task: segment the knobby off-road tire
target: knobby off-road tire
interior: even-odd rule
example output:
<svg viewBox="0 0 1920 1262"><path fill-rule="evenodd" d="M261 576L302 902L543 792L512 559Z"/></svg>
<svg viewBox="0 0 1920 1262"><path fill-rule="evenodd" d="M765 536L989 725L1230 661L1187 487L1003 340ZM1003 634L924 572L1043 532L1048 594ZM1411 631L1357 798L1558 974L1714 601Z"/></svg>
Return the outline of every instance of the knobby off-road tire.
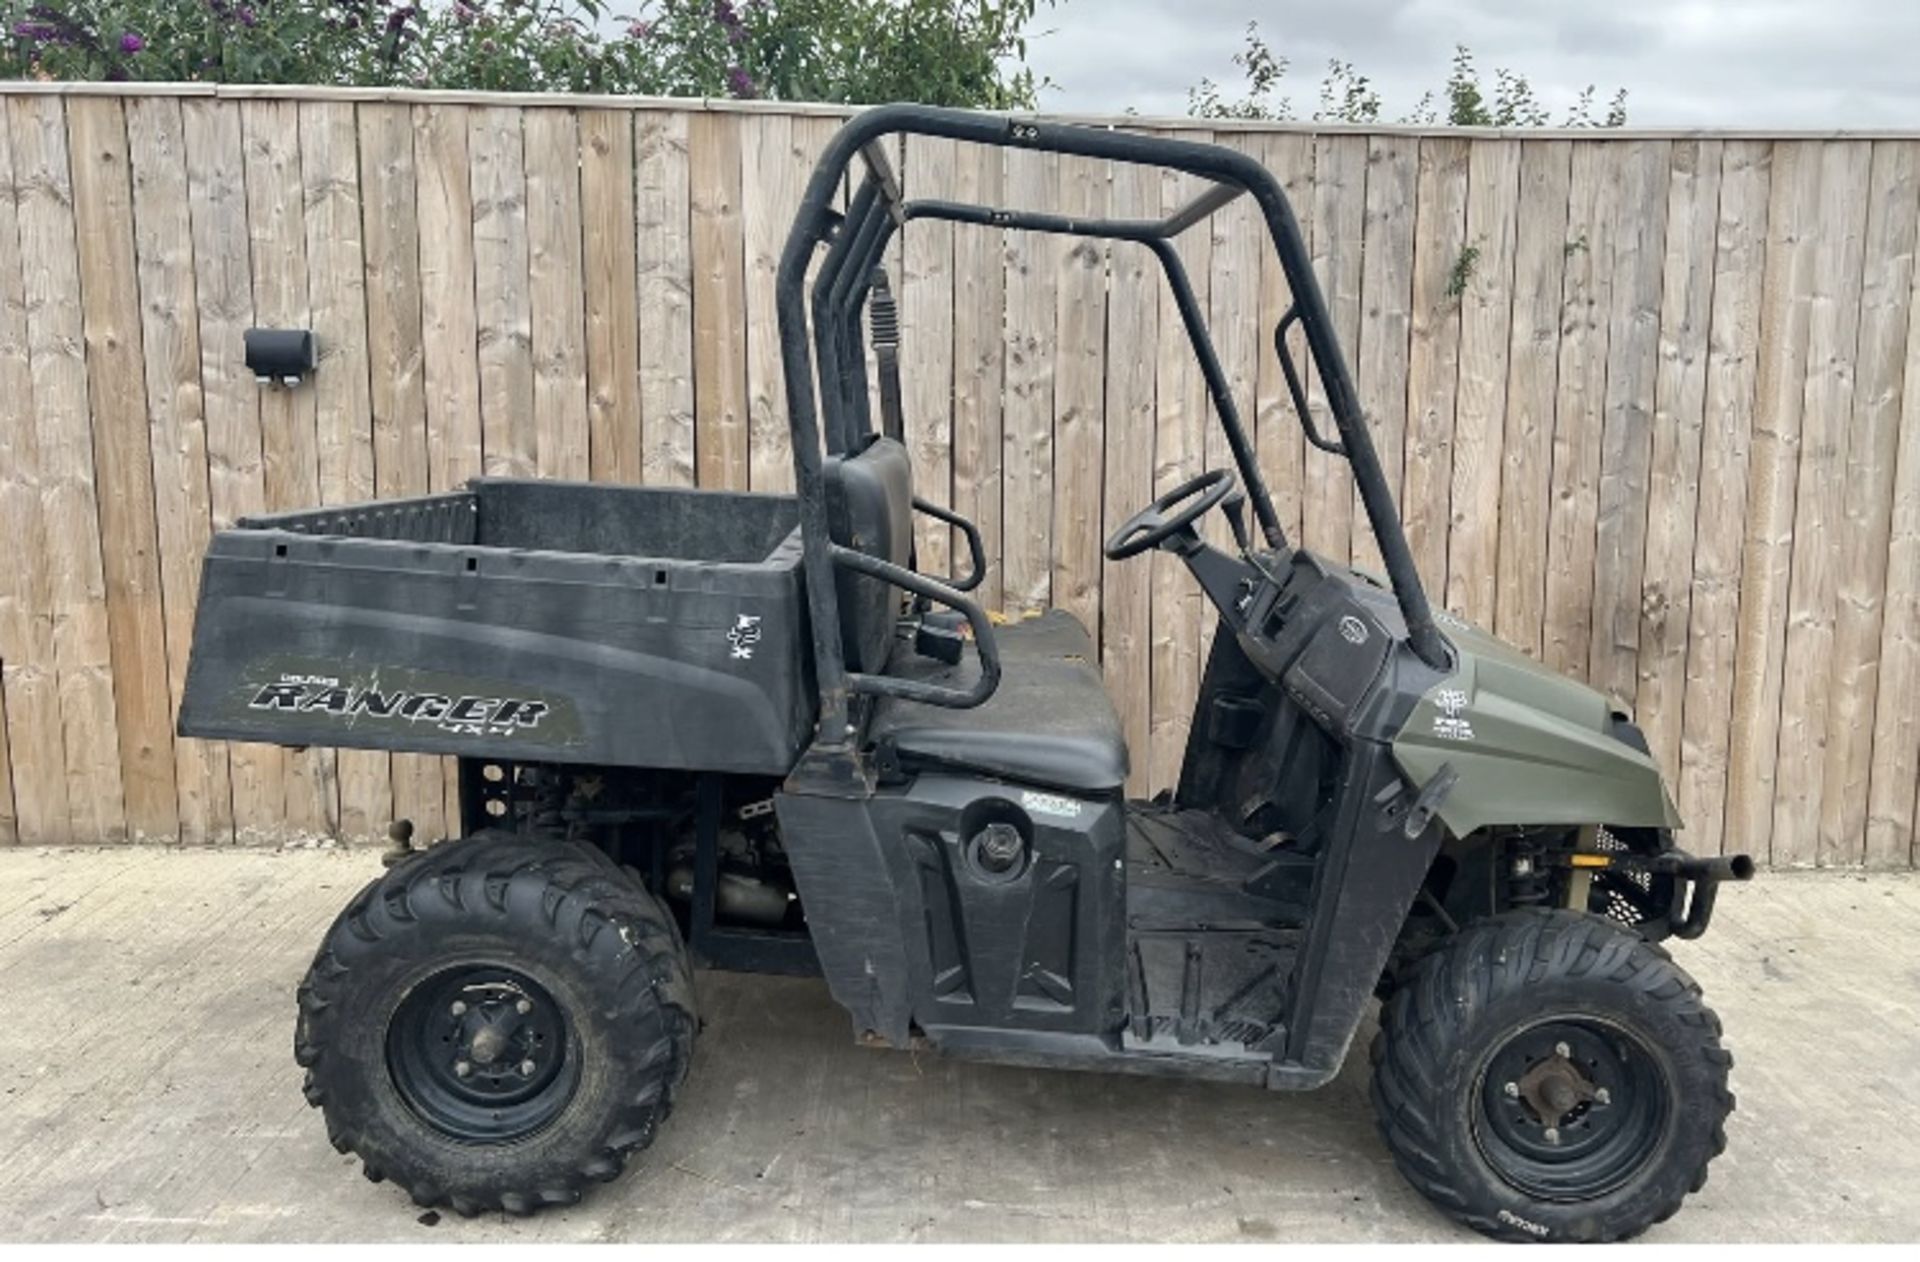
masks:
<svg viewBox="0 0 1920 1262"><path fill-rule="evenodd" d="M1456 1220L1492 1237L1514 1240L1609 1241L1629 1238L1674 1214L1687 1194L1704 1186L1708 1164L1725 1146L1724 1121L1735 1105L1727 1082L1732 1056L1720 1046L1721 1025L1692 979L1659 947L1603 917L1569 911L1529 909L1470 925L1423 961L1384 1006L1373 1052L1372 1098L1379 1127L1399 1169L1420 1192ZM1572 1093L1589 1095L1563 1114L1558 1107Z"/></svg>
<svg viewBox="0 0 1920 1262"><path fill-rule="evenodd" d="M497 1209L519 1214L578 1201L588 1184L615 1179L629 1155L650 1144L688 1070L697 1021L687 952L671 919L641 885L600 852L582 844L481 834L436 847L398 866L360 892L333 923L300 990L295 1050L309 1103L322 1110L334 1148L359 1155L370 1180L393 1179L421 1206L445 1205L467 1215Z"/></svg>

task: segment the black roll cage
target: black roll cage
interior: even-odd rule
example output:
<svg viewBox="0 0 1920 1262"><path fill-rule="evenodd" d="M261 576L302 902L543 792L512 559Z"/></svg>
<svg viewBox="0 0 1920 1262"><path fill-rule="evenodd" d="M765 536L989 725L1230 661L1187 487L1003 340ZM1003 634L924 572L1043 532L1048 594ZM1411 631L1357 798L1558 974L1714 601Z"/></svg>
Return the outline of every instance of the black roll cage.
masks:
<svg viewBox="0 0 1920 1262"><path fill-rule="evenodd" d="M979 606L955 587L833 542L828 527L822 456L856 452L874 436L861 315L892 234L914 219L927 218L988 227L1138 242L1151 250L1162 266L1266 544L1277 551L1287 543L1174 239L1246 193L1258 202L1294 298L1273 334L1288 388L1306 437L1316 447L1348 459L1416 655L1436 669L1450 669L1449 650L1435 623L1292 209L1277 180L1255 159L1231 149L1183 140L937 107L895 104L858 113L834 135L815 166L779 262L776 296L820 706L819 742L837 748L851 739L850 702L853 694L892 695L948 706L978 706L998 684L999 664L990 624ZM1029 149L1177 170L1207 180L1205 190L1163 219L1088 219L927 199L906 200L881 140L892 135L919 135L991 146ZM968 691L846 669L834 578L844 567L961 611L973 627L982 669L978 683ZM1319 432L1285 340L1298 323L1339 436L1330 440ZM843 215L832 204L856 156L867 168ZM812 346L807 335L806 275L816 249L829 246L812 288Z"/></svg>

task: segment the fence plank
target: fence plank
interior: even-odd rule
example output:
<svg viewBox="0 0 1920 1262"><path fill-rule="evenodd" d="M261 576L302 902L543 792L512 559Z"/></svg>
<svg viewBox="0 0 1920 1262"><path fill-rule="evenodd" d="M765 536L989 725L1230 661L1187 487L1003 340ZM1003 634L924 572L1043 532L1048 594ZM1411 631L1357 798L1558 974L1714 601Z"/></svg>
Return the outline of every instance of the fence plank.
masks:
<svg viewBox="0 0 1920 1262"><path fill-rule="evenodd" d="M1865 491L1842 483L1855 393L1855 355L1859 337L1871 146L1865 141L1827 144L1820 155L1819 229L1813 249L1806 375L1799 449L1798 485L1793 497L1792 552L1773 829L1773 856L1789 864L1825 862L1818 839L1835 616L1837 546L1846 500Z"/></svg>
<svg viewBox="0 0 1920 1262"><path fill-rule="evenodd" d="M1619 183L1623 173L1618 148L1602 142L1576 142L1570 160L1569 202L1548 527L1542 658L1553 669L1580 677L1587 671L1591 632L1597 498L1607 372Z"/></svg>
<svg viewBox="0 0 1920 1262"><path fill-rule="evenodd" d="M1053 459L1050 532L1052 539L1051 605L1071 612L1097 634L1102 593L1100 497L1094 483L1102 471L1105 402L1108 242L1085 239L1060 243L1057 253L1052 452ZM1108 164L1063 156L1058 163L1059 192L1053 202L1065 215L1104 219L1110 204ZM1122 295L1122 301L1145 302L1145 294Z"/></svg>
<svg viewBox="0 0 1920 1262"><path fill-rule="evenodd" d="M1002 605L1011 616L1047 608L1051 595L1053 495L1053 401L1055 388L1057 260L1064 248L1057 239L1032 232L1009 232L1005 249L1005 401L1003 411L1001 482L1004 528ZM1058 195L1060 156L1036 151L1010 150L1006 155L1007 202L1018 206L1052 205Z"/></svg>
<svg viewBox="0 0 1920 1262"><path fill-rule="evenodd" d="M636 120L637 250L640 293L640 382L645 450L642 473L649 484L692 485L695 481L693 253L690 231L689 116L677 112L646 116Z"/></svg>
<svg viewBox="0 0 1920 1262"><path fill-rule="evenodd" d="M1772 148L1770 142L1734 141L1724 147L1715 243L1702 436L1686 662L1678 805L1689 831L1688 848L1700 854L1726 851L1724 829L1732 687L1748 477L1748 462L1755 408L1754 370L1767 237Z"/></svg>
<svg viewBox="0 0 1920 1262"><path fill-rule="evenodd" d="M69 812L57 650L54 641L49 554L43 518L42 471L36 423L0 424L0 533L15 551L14 563L0 566L0 705L4 705L17 838L35 844L64 841L74 835ZM22 417L37 416L29 350L29 316L21 253L12 133L4 106L0 106L0 396L12 401Z"/></svg>
<svg viewBox="0 0 1920 1262"><path fill-rule="evenodd" d="M582 246L581 141L575 112L561 109L538 109L525 112L524 123L534 414L540 476L584 481L589 476L590 460Z"/></svg>
<svg viewBox="0 0 1920 1262"><path fill-rule="evenodd" d="M1651 431L1657 363L1671 145L1658 141L1635 141L1624 152L1619 217L1615 225L1613 300L1595 526L1593 621L1588 680L1622 709L1630 709L1635 695L1640 623L1639 601L1647 527Z"/></svg>
<svg viewBox="0 0 1920 1262"><path fill-rule="evenodd" d="M1474 145L1470 160L1465 253L1452 284L1460 293L1460 356L1453 444L1446 605L1477 624L1493 623L1498 569L1499 515L1514 276L1520 145L1516 140Z"/></svg>
<svg viewBox="0 0 1920 1262"><path fill-rule="evenodd" d="M1672 149L1668 195L1663 288L1659 317L1644 568L1642 576L1635 717L1659 766L1671 778L1678 774L1686 679L1696 522L1707 387L1709 327L1712 313L1714 271L1698 262L1712 256L1717 232L1723 150L1721 141L1678 142Z"/></svg>
<svg viewBox="0 0 1920 1262"><path fill-rule="evenodd" d="M0 685L0 847L17 844L20 836L18 818L14 801L13 776L4 687Z"/></svg>
<svg viewBox="0 0 1920 1262"><path fill-rule="evenodd" d="M429 106L414 110L414 160L425 393L425 417L430 489L437 491L453 489L482 472L485 464L476 307L473 177L470 158L468 110L459 107Z"/></svg>
<svg viewBox="0 0 1920 1262"><path fill-rule="evenodd" d="M63 104L59 98L9 97L6 102L13 152L19 240L38 451L49 599L60 692L70 819L75 840L123 840L127 832L102 561L94 453L89 430L88 393L73 196Z"/></svg>
<svg viewBox="0 0 1920 1262"><path fill-rule="evenodd" d="M932 503L947 507L952 499L952 473L955 311L953 262L956 227L949 222L924 218L904 230L900 300L905 434L911 455L916 493ZM903 174L909 197L951 197L958 146L951 140L912 136L905 139ZM916 518L916 552L920 570L939 576L957 568L953 557L966 546L949 528L922 514ZM782 485L792 484L790 468Z"/></svg>
<svg viewBox="0 0 1920 1262"><path fill-rule="evenodd" d="M1864 862L1880 647L1914 261L1920 145L1887 140L1873 145L1851 417L1836 418L1845 427L1844 462L1833 532L1833 625L1825 662L1829 664L1818 833L1818 860L1824 865L1857 865Z"/></svg>
<svg viewBox="0 0 1920 1262"><path fill-rule="evenodd" d="M744 247L744 357L750 486L757 491L791 491L794 482L775 294L777 264L810 168L795 143L793 117L771 114L740 120L740 216ZM922 472L916 458L914 474Z"/></svg>
<svg viewBox="0 0 1920 1262"><path fill-rule="evenodd" d="M1254 434L1261 472L1269 487L1277 515L1290 542L1300 543L1304 513L1304 438L1286 382L1280 356L1272 341L1272 328L1294 299L1277 252L1263 226L1260 230L1261 243L1258 348ZM1310 136L1298 133L1262 136L1256 152L1281 185L1295 212L1303 236L1310 249L1314 147ZM1297 333L1289 351L1297 370L1306 364ZM1145 505L1151 495L1135 505Z"/></svg>
<svg viewBox="0 0 1920 1262"><path fill-rule="evenodd" d="M1454 292L1453 275L1467 245L1466 224L1471 146L1465 139L1429 136L1420 141L1407 387L1408 415L1401 508L1411 550L1426 589L1435 596L1445 593L1461 326L1459 295Z"/></svg>
<svg viewBox="0 0 1920 1262"><path fill-rule="evenodd" d="M539 435L535 409L526 167L521 112L503 107L475 111L469 118L469 156L472 191L474 286L484 462L488 475L532 478L540 472Z"/></svg>
<svg viewBox="0 0 1920 1262"><path fill-rule="evenodd" d="M589 476L596 480L631 485L642 481L642 445L638 366L638 267L635 236L634 151L631 115L619 110L583 110L579 118L581 207L584 244L584 329L588 400Z"/></svg>
<svg viewBox="0 0 1920 1262"><path fill-rule="evenodd" d="M1412 319L1414 235L1419 164L1419 141L1406 137L1374 137L1369 143L1361 288L1361 312L1354 372L1360 403L1387 480L1397 500L1404 484L1408 397L1406 388ZM1353 564L1375 573L1385 573L1381 553L1356 485L1354 492ZM1258 243L1261 225L1252 220L1239 230Z"/></svg>
<svg viewBox="0 0 1920 1262"><path fill-rule="evenodd" d="M308 292L319 363L314 377L319 487L326 503L364 502L375 494L375 447L371 408L365 253L356 112L349 103L302 102L298 114L300 157L305 215Z"/></svg>
<svg viewBox="0 0 1920 1262"><path fill-rule="evenodd" d="M1497 523L1497 558L1492 626L1497 634L1536 658L1540 654L1543 626L1559 341L1572 146L1566 141L1539 141L1522 145L1518 186L1521 211L1516 231L1510 343Z"/></svg>
<svg viewBox="0 0 1920 1262"><path fill-rule="evenodd" d="M1193 230L1209 233L1209 277L1204 319L1235 410L1250 440L1257 443L1257 385L1262 318L1255 306L1259 298L1262 238L1266 235L1256 202L1243 196L1213 214L1204 226ZM1209 392L1209 413L1204 427L1202 468L1237 471L1222 420ZM1197 524L1203 540L1231 554L1236 546L1224 512L1206 514ZM1203 664L1211 658L1218 621L1210 607L1202 608L1200 658ZM1227 133L1215 137L1225 147L1251 152L1257 150L1257 141ZM1078 497L1062 490L1061 518L1075 517L1072 500ZM1089 467L1078 462L1071 464L1062 456L1061 467ZM1246 518L1252 522L1249 504Z"/></svg>
<svg viewBox="0 0 1920 1262"><path fill-rule="evenodd" d="M1872 867L1901 867L1920 861L1920 849L1916 849L1916 785L1920 778L1920 714L1912 700L1920 691L1920 320L1910 319L1906 346L1896 476L1889 527L1879 681L1873 725L1872 757L1865 842L1865 862ZM1915 288L1909 291L1909 312L1920 297L1920 269L1916 269Z"/></svg>
<svg viewBox="0 0 1920 1262"><path fill-rule="evenodd" d="M1361 312L1362 257L1367 200L1368 140L1361 135L1337 134L1316 137L1312 251L1313 263L1337 340L1348 357L1358 343ZM1354 508L1351 474L1344 460L1310 448L1305 453L1302 537L1307 547L1343 564L1351 557ZM1316 372L1309 375L1308 398L1319 432L1330 437L1338 434Z"/></svg>
<svg viewBox="0 0 1920 1262"><path fill-rule="evenodd" d="M313 101L298 106L299 145L305 216L308 295L319 360L313 381L316 411L318 490L322 504L362 503L375 497L374 437L369 370L366 277L355 107L349 103ZM393 815L390 756L381 751L338 750L339 836L369 841L381 836Z"/></svg>
<svg viewBox="0 0 1920 1262"><path fill-rule="evenodd" d="M1768 242L1762 287L1753 436L1749 451L1749 486L1741 569L1741 594L1733 685L1733 716L1725 826L1730 847L1771 857L1774 794L1797 466L1807 362L1813 248L1819 229L1820 146L1812 142L1782 142L1775 145L1768 217Z"/></svg>
<svg viewBox="0 0 1920 1262"><path fill-rule="evenodd" d="M121 771L128 830L134 839L174 840L180 827L161 597L138 283L134 254L131 180L124 113L119 100L80 97L68 103L76 242L87 363L100 535L112 544L101 549Z"/></svg>
<svg viewBox="0 0 1920 1262"><path fill-rule="evenodd" d="M300 168L297 104L286 100L257 99L241 103L255 320L264 327L307 328L312 324L305 249L304 198ZM264 500L268 511L288 511L315 504L320 497L317 410L314 389L305 385L298 388L271 387L262 391L259 404ZM339 819L337 759L333 750L289 750L285 758L285 824L297 836L337 836Z"/></svg>
<svg viewBox="0 0 1920 1262"><path fill-rule="evenodd" d="M984 609L993 610L1003 606L1004 546L1001 487L1006 362L1002 314L1006 302L1005 232L997 228L968 226L954 229L954 270L952 507L979 528L990 569L974 595ZM989 205L1005 203L1004 151L969 145L956 151L953 194L957 200Z"/></svg>
<svg viewBox="0 0 1920 1262"><path fill-rule="evenodd" d="M694 449L699 486L746 490L750 483L750 439L745 364L745 263L741 229L741 118L701 113L690 122L688 154L693 272L693 354L696 431Z"/></svg>
<svg viewBox="0 0 1920 1262"><path fill-rule="evenodd" d="M1151 569L1152 599L1151 716L1148 755L1149 793L1177 785L1203 667L1200 653L1206 619L1204 598L1183 562L1157 550L1146 555ZM1158 327L1157 388L1157 430L1155 440L1155 494L1164 493L1202 472L1209 407L1205 383L1170 288L1162 282ZM1203 312L1209 303L1211 236L1197 231L1184 234L1174 244ZM1170 213L1189 203L1203 188L1198 179L1168 170L1161 172L1161 214ZM1207 142L1210 132L1178 132L1177 138Z"/></svg>
<svg viewBox="0 0 1920 1262"><path fill-rule="evenodd" d="M405 104L366 104L358 107L359 150L369 353L369 400L375 456L375 492L382 499L427 493L433 484L434 454L428 440L427 350L424 338L422 257L428 249L421 237L419 212L423 200L416 171L415 118ZM441 759L417 754L394 754L390 760L392 816L412 821L424 841L445 833L445 794ZM468 419L475 428L474 461L477 453L477 411ZM458 184L464 195L467 183L463 164ZM468 337L465 362L471 364L472 340ZM444 240L431 248L439 252L448 246ZM464 124L458 129L464 151Z"/></svg>
<svg viewBox="0 0 1920 1262"><path fill-rule="evenodd" d="M1157 261L1143 245L1115 242L1111 253L1110 302L1108 307L1102 536L1109 533L1155 497L1154 445L1157 420L1156 374L1160 311L1157 290L1164 287ZM1100 638L1104 679L1115 703L1131 755L1128 793L1147 793L1151 739L1151 562L1137 556L1121 562L1103 562ZM1157 174L1142 166L1124 165L1114 170L1110 191L1110 214L1122 218L1148 218L1160 213L1160 188Z"/></svg>

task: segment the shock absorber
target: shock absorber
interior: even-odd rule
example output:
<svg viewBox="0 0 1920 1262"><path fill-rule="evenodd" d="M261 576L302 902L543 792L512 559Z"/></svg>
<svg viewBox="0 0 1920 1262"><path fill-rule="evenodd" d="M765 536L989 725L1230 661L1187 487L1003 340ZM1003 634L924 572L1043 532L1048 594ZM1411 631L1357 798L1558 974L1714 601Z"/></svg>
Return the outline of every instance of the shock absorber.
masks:
<svg viewBox="0 0 1920 1262"><path fill-rule="evenodd" d="M1509 907L1539 906L1548 902L1550 891L1543 861L1543 848L1532 833L1521 831L1513 833L1506 852L1506 902Z"/></svg>
<svg viewBox="0 0 1920 1262"><path fill-rule="evenodd" d="M873 275L869 306L871 337L879 374L879 388L883 434L890 438L904 441L900 367L899 360L900 335L897 307L885 268L876 268Z"/></svg>

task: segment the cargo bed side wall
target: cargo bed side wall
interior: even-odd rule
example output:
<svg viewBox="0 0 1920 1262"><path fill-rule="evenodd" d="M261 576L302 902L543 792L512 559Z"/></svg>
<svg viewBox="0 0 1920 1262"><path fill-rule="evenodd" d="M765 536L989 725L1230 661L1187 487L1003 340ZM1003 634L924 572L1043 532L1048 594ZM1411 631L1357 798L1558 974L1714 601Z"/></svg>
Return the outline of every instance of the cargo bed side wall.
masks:
<svg viewBox="0 0 1920 1262"><path fill-rule="evenodd" d="M218 536L209 555L179 729L188 736L517 759L785 774L812 726L814 694L794 566L729 566L301 536L269 531L233 531Z"/></svg>

